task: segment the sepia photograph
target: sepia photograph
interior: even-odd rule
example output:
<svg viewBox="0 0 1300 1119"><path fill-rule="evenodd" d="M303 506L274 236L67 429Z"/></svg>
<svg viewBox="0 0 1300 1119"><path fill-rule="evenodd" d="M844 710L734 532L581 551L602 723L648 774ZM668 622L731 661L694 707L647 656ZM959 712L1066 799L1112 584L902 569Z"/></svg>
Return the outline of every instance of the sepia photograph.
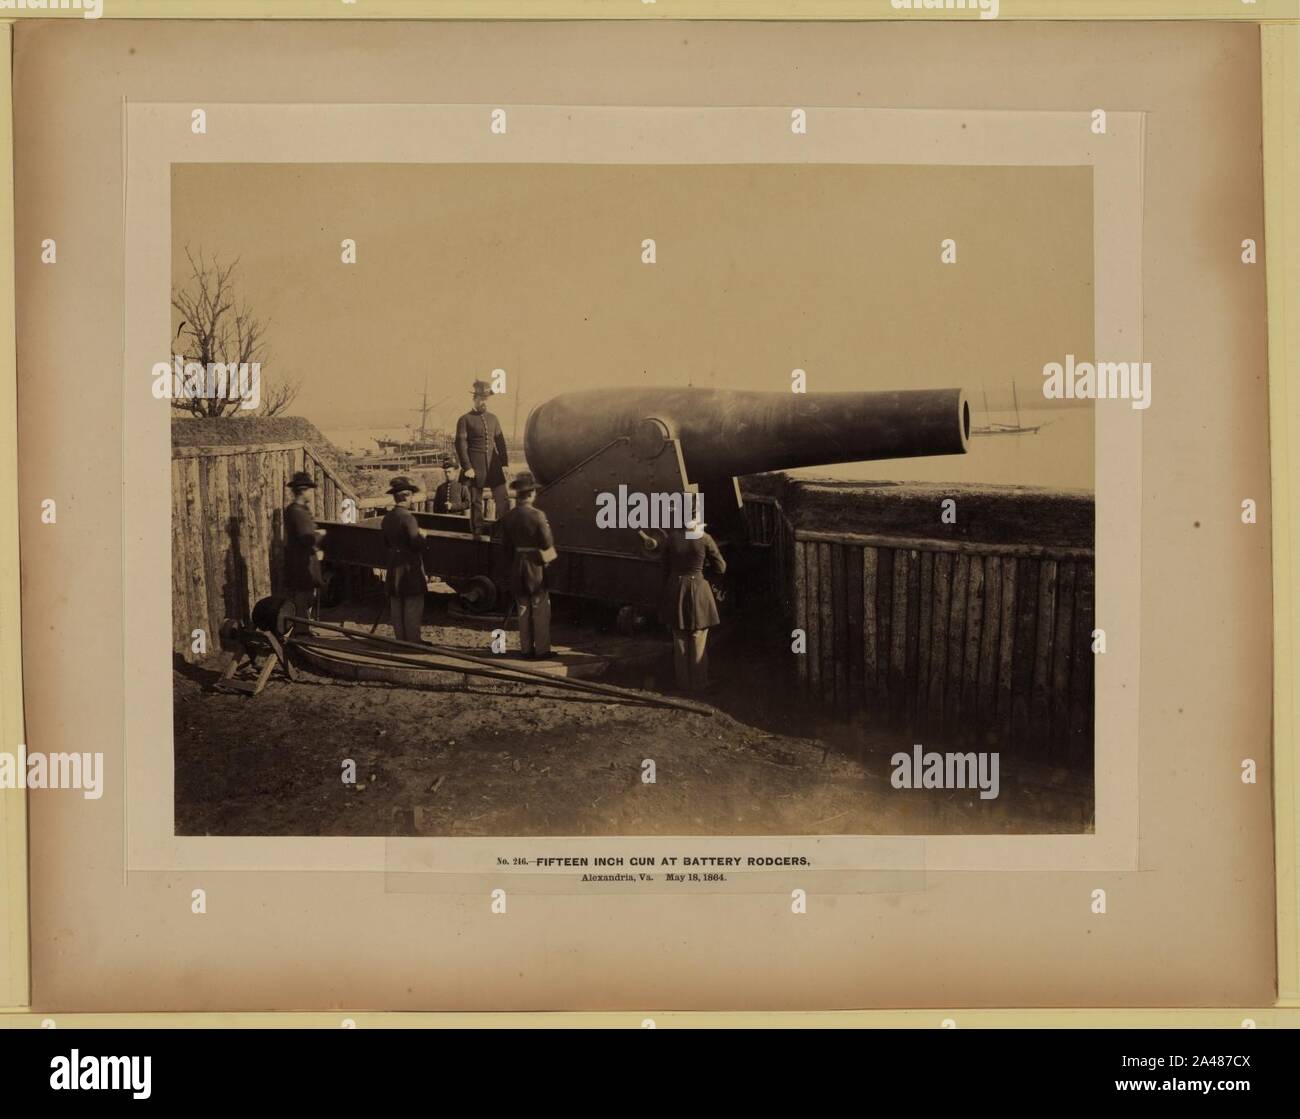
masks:
<svg viewBox="0 0 1300 1119"><path fill-rule="evenodd" d="M1292 433L1296 280L1292 82L1300 35L1247 6L1230 18L1037 19L1003 5L878 6L884 21L823 9L774 18L678 19L678 1L620 6L616 19L415 19L372 3L268 20L157 18L156 0L115 0L99 18L0 20L12 72L13 360L7 369L14 534L1 549L0 845L7 863L0 982L14 1024L56 1029L52 1091L125 1068L65 1031L104 1025L366 1027L882 1025L895 1028L1277 1027L1297 992L1292 709ZM1116 1083L1164 1074L1124 1049L1089 1068Z"/></svg>
<svg viewBox="0 0 1300 1119"><path fill-rule="evenodd" d="M172 361L155 365L154 397L170 400L175 810L177 836L486 836L1086 834L1094 829L1094 620L1094 408L1108 391L1144 408L1140 365L1094 363L1093 176L1089 166L334 164L175 164L171 168Z"/></svg>

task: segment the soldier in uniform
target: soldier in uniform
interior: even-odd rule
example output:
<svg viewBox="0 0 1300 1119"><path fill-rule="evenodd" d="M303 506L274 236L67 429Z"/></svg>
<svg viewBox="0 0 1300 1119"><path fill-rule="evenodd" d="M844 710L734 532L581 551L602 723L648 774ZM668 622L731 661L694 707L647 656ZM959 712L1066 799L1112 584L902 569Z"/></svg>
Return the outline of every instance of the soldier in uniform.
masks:
<svg viewBox="0 0 1300 1119"><path fill-rule="evenodd" d="M484 514L484 490L490 490L493 500L495 517L500 521L507 509L507 492L505 471L508 466L507 448L499 421L486 407L493 390L487 381L475 380L473 387L473 409L461 416L457 423L455 442L464 480L470 491L470 513L472 529L475 536L481 535Z"/></svg>
<svg viewBox="0 0 1300 1119"><path fill-rule="evenodd" d="M467 488L459 479L458 467L455 461L449 457L442 460L442 467L445 473L445 479L434 493L433 512L444 514L465 512L471 507L470 495Z"/></svg>
<svg viewBox="0 0 1300 1119"><path fill-rule="evenodd" d="M299 470L286 484L293 498L283 511L284 546L283 555L283 589L292 598L296 616L307 618L317 604L319 590L323 585L321 566L322 553L318 546L326 531L317 528L309 505L310 491L317 487L310 474Z"/></svg>
<svg viewBox="0 0 1300 1119"><path fill-rule="evenodd" d="M535 507L536 482L532 474L524 471L509 484L517 503L501 519L499 526L510 568L510 590L518 609L521 653L533 660L550 659L550 603L545 581L545 567L556 558L552 533L545 513Z"/></svg>
<svg viewBox="0 0 1300 1119"><path fill-rule="evenodd" d="M720 620L713 592L703 573L706 561L720 574L725 573L726 565L714 539L702 531L705 525L698 518L685 528L669 530L663 558L666 572L661 609L661 620L672 630L675 677L677 688L682 691L706 691L709 687L706 645L709 628L718 624ZM687 532L700 534L694 539L689 538Z"/></svg>
<svg viewBox="0 0 1300 1119"><path fill-rule="evenodd" d="M398 640L421 644L421 628L427 583L423 562L422 540L416 519L410 509L412 495L418 490L418 486L410 477L398 476L393 479L387 492L394 497L394 506L383 518L381 530L387 549L387 568L386 585L394 634Z"/></svg>

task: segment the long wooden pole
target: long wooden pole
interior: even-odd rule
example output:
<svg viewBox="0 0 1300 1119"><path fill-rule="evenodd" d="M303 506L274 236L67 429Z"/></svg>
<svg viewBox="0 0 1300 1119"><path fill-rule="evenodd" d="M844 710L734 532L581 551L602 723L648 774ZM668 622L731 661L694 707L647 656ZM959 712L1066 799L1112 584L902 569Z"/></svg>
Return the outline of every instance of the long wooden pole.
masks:
<svg viewBox="0 0 1300 1119"><path fill-rule="evenodd" d="M632 701L676 708L700 714L713 715L713 710L705 705L663 697L648 697L643 693L593 681L580 681L514 665L503 665L497 660L471 654L462 649L448 646L419 644L386 637L351 628L341 624L294 617L289 620L305 627L319 628L337 632L359 641L417 651L425 655L437 655L474 664L498 673L517 674L509 678L523 677L553 686L563 687ZM419 667L431 667L425 662L414 662Z"/></svg>
<svg viewBox="0 0 1300 1119"><path fill-rule="evenodd" d="M544 682L513 675L508 667L493 669L453 662L449 663L434 662L379 649L352 650L351 654L366 663L383 667L408 667L495 680L509 683L547 687L592 701L603 701L638 706L667 707L682 707L677 701L661 697L650 697L633 694L629 697L612 696L591 690L586 682L560 677L548 677ZM289 645L320 652L328 656L337 655L339 642L331 639L295 636L289 639ZM710 710L688 708L695 713L712 714ZM552 698L562 699L570 696L559 695Z"/></svg>

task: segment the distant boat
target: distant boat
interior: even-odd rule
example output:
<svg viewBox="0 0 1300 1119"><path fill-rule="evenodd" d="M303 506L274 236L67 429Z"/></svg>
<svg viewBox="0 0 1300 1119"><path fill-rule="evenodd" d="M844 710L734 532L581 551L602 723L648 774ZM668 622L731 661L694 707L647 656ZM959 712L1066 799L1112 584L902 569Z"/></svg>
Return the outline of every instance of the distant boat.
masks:
<svg viewBox="0 0 1300 1119"><path fill-rule="evenodd" d="M426 379L421 406L414 410L420 417L419 426L409 425L406 439L374 438L379 452L351 457L352 465L362 469L393 471L409 470L416 467L439 466L443 457L454 453L454 436L443 430L428 426L428 415L449 397L429 405Z"/></svg>
<svg viewBox="0 0 1300 1119"><path fill-rule="evenodd" d="M348 461L354 467L365 470L380 470L396 473L417 468L441 466L447 452L440 448L409 452L393 451L371 455L351 456Z"/></svg>
<svg viewBox="0 0 1300 1119"><path fill-rule="evenodd" d="M1035 434L1045 425L1041 424L1028 426L1021 424L1018 400L1018 396L1014 382L1012 382L1012 391L1016 417L1016 422L1012 424L999 422L991 422L987 424L972 427L971 433L981 435ZM986 416L989 411L986 391L984 397L984 408Z"/></svg>

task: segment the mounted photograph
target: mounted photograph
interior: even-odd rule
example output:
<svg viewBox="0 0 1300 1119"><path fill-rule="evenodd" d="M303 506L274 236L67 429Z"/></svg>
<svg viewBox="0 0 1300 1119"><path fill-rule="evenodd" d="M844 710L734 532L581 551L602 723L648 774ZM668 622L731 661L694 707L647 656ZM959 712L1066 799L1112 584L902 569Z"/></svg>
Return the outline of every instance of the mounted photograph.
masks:
<svg viewBox="0 0 1300 1119"><path fill-rule="evenodd" d="M170 401L175 835L180 836L829 836L1090 834L1094 828L1094 657L1106 649L1095 619L1095 411L1108 386L1140 405L1142 367L1098 363L1094 351L1094 187L1091 167L849 164L365 164L176 163L171 166L171 359L155 366L154 396Z"/></svg>

